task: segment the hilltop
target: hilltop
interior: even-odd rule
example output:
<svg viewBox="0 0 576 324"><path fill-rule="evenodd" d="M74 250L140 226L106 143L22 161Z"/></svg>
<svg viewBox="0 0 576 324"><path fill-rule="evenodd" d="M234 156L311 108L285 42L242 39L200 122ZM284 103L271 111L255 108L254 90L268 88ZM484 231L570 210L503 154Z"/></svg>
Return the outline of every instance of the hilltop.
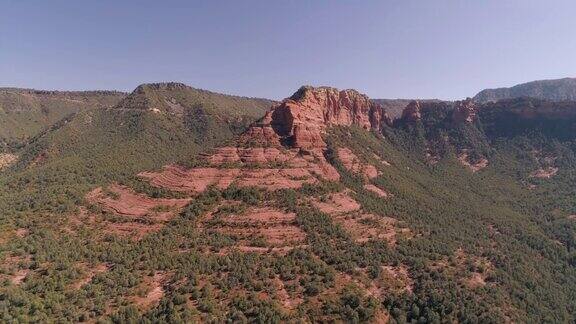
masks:
<svg viewBox="0 0 576 324"><path fill-rule="evenodd" d="M542 80L534 81L513 86L513 87L508 88L486 89L479 92L474 98L475 101L480 102L486 102L495 101L503 99L507 99L523 97L530 97L540 99L556 101L572 101L576 100L576 78L562 78L564 79Z"/></svg>
<svg viewBox="0 0 576 324"><path fill-rule="evenodd" d="M59 121L82 110L112 107L122 100L127 94L115 91L49 91L13 88L0 88L0 148L13 147L20 145Z"/></svg>

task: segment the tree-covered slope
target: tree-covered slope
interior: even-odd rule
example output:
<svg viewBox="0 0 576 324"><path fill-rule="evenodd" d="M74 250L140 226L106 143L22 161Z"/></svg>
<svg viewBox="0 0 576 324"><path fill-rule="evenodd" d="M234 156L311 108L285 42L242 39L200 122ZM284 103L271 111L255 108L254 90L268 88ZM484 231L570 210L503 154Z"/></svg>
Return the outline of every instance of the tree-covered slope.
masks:
<svg viewBox="0 0 576 324"><path fill-rule="evenodd" d="M508 88L485 89L479 92L474 98L477 102L486 102L523 97L528 97L555 101L572 100L576 100L576 78L562 78L564 79L544 80L533 81L521 84Z"/></svg>
<svg viewBox="0 0 576 324"><path fill-rule="evenodd" d="M188 158L216 144L227 140L240 133L252 122L262 116L271 102L267 100L242 98L206 92L178 84L178 90L140 93L141 88L157 87L144 84L114 107L86 109L70 115L29 140L25 147L17 151L18 159L0 174L0 180L5 184L1 190L6 190L6 199L13 205L23 201L34 208L52 208L65 209L76 203L87 189L95 184L126 179L143 170L157 168L167 163ZM151 103L151 98L162 101L172 101L183 108L180 112L145 110L135 102ZM25 198L22 194L23 182L30 191ZM69 195L68 199L51 200L60 195Z"/></svg>
<svg viewBox="0 0 576 324"><path fill-rule="evenodd" d="M125 97L124 93L112 91L79 91L75 92L55 91L45 91L11 88L0 88L0 146L4 149L20 145L47 128L66 117L79 111L88 109L112 107Z"/></svg>

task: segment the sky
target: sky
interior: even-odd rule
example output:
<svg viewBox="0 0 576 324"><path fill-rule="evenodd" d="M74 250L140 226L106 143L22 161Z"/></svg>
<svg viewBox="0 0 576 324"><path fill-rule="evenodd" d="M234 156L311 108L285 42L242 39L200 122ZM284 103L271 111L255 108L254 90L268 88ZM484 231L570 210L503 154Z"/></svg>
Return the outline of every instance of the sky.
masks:
<svg viewBox="0 0 576 324"><path fill-rule="evenodd" d="M457 99L468 97L485 88L503 87L534 80L576 76L576 18L576 0L485 0L481 1L453 0L412 1L408 0L353 1L285 0L130 1L26 0L0 0L0 86L63 90L111 89L130 91L142 83L176 81L195 87L231 94L278 99L290 96L301 85L328 86L357 89L373 98L424 98Z"/></svg>

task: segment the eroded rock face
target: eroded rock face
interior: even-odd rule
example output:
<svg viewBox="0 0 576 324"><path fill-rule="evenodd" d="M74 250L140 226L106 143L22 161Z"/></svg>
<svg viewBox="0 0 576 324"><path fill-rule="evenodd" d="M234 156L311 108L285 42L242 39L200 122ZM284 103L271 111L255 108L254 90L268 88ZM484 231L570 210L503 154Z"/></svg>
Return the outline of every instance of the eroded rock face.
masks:
<svg viewBox="0 0 576 324"><path fill-rule="evenodd" d="M243 133L238 141L240 145L249 146L273 147L277 147L281 146L280 137L276 132L272 126L272 120L273 110L267 112L265 116L260 120L252 124L245 133Z"/></svg>
<svg viewBox="0 0 576 324"><path fill-rule="evenodd" d="M470 159L470 157L467 151L465 150L458 155L458 159L462 165L463 165L467 167L473 172L477 172L487 167L489 163L489 161L485 158L481 158L474 161Z"/></svg>
<svg viewBox="0 0 576 324"><path fill-rule="evenodd" d="M455 108L453 112L452 118L455 123L472 123L476 118L476 106L470 97L465 100L456 102Z"/></svg>
<svg viewBox="0 0 576 324"><path fill-rule="evenodd" d="M356 125L366 129L380 130L384 124L391 124L391 121L381 106L370 101L368 97L353 90L340 90L328 87L302 87L293 95L274 107L262 120L255 124L251 128L242 138L243 143L253 142L253 137L257 136L262 140L257 144L270 145L276 145L280 143L292 147L305 149L324 148L325 146L322 136L328 126L347 126Z"/></svg>
<svg viewBox="0 0 576 324"><path fill-rule="evenodd" d="M211 232L216 232L236 237L235 248L246 251L257 252L265 252L271 248L289 250L295 247L303 246L306 235L304 231L299 227L294 213L288 213L269 207L252 207L238 214L234 213L231 214L221 213L219 208L224 207L231 202L225 202L216 210L210 213L204 217L201 224L204 231ZM266 243L266 249L261 246L255 246L253 240L257 237L262 238Z"/></svg>
<svg viewBox="0 0 576 324"><path fill-rule="evenodd" d="M303 185L315 183L321 180L338 181L340 176L333 166L327 162L324 156L325 143L322 136L329 126L348 126L355 125L367 129L381 130L383 126L391 122L382 107L370 101L368 97L353 90L339 90L326 87L315 88L309 87L302 87L292 96L271 109L261 120L253 124L238 140L235 146L218 148L213 154L204 156L208 166L189 170L176 166L167 166L162 172L141 172L140 176L149 180L153 185L183 192L198 193L213 185L221 189L226 188L233 183L242 187L260 187L270 190L299 188ZM376 177L379 173L374 166L360 163L356 156L350 155L350 159L357 160L352 167L368 179Z"/></svg>
<svg viewBox="0 0 576 324"><path fill-rule="evenodd" d="M390 195L387 192L372 184L366 184L362 187L365 189L371 192L382 198L386 198Z"/></svg>
<svg viewBox="0 0 576 324"><path fill-rule="evenodd" d="M412 101L403 110L401 119L410 122L415 122L420 120L421 118L421 107L419 102L417 101Z"/></svg>
<svg viewBox="0 0 576 324"><path fill-rule="evenodd" d="M221 189L229 187L233 182L240 186L252 186L261 187L271 190L286 188L298 188L305 184L315 183L319 180L336 181L340 178L339 174L326 160L324 156L325 143L322 136L329 126L348 126L355 125L366 129L381 130L384 125L392 123L381 106L370 101L368 97L353 90L339 90L327 87L302 87L292 96L274 107L260 120L252 125L238 140L236 146L218 148L214 154L205 156L208 167L187 170L177 166L168 166L161 172L142 172L140 176L149 180L153 185L177 191L198 193L213 185ZM366 178L375 178L378 174L377 168L370 165L362 165L361 172Z"/></svg>
<svg viewBox="0 0 576 324"><path fill-rule="evenodd" d="M108 193L114 196L110 196L101 188L97 188L86 194L86 198L90 203L99 204L102 208L122 217L133 219L140 218L144 218L151 220L166 221L179 211L183 207L190 202L190 199L175 199L153 198L148 197L142 194L138 194L129 188L114 184L107 188Z"/></svg>
<svg viewBox="0 0 576 324"><path fill-rule="evenodd" d="M380 174L374 165L363 163L349 148L343 147L342 148L338 148L337 153L339 159L347 170L353 173L362 175L366 180L375 178Z"/></svg>
<svg viewBox="0 0 576 324"><path fill-rule="evenodd" d="M299 188L306 184L317 183L320 179L330 181L338 181L340 176L334 167L326 161L321 150L314 150L305 155L301 153L299 149L288 149L281 147L224 147L217 149L214 153L203 157L210 166L190 169L186 169L175 165L166 166L162 172L141 172L139 176L149 180L152 185L176 191L192 193L201 193L210 186L214 186L220 189L225 189L233 183L241 187L258 187L270 190Z"/></svg>

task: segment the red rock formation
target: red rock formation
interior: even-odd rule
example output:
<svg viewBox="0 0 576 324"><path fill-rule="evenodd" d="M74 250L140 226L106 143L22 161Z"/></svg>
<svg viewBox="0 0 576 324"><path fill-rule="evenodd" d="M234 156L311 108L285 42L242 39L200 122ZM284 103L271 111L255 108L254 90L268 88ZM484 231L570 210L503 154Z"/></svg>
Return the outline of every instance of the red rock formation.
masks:
<svg viewBox="0 0 576 324"><path fill-rule="evenodd" d="M235 247L244 250L248 247L248 251L257 252L266 252L271 248L286 248L290 249L298 246L302 246L305 240L306 236L305 232L297 225L295 213L288 213L268 207L251 207L244 212L239 214L230 214L218 215L217 221L213 221L212 215L203 219L202 224L202 228L206 231L211 232L213 231L232 236L236 238ZM259 247L252 245L254 237L262 237L266 243L266 249L251 249Z"/></svg>
<svg viewBox="0 0 576 324"><path fill-rule="evenodd" d="M333 215L337 215L344 214L360 210L361 208L360 204L355 200L351 197L349 191L344 191L346 192L341 192L332 194L324 201L317 199L312 199L312 204L321 211L328 214Z"/></svg>
<svg viewBox="0 0 576 324"><path fill-rule="evenodd" d="M255 186L271 190L286 188L299 188L305 184L317 183L319 180L338 181L341 175L325 159L323 150L326 145L321 136L329 126L348 126L355 125L368 129L381 130L383 124L392 124L382 107L371 102L368 97L353 90L340 91L334 88L322 87L318 88L302 87L292 96L271 109L261 120L253 124L237 141L237 146L219 148L213 154L204 156L209 166L187 170L177 166L167 166L162 172L141 172L140 176L149 180L152 185L182 192L199 193L212 185L222 189L234 184L243 187ZM375 178L379 173L374 166L362 164L360 171L366 178Z"/></svg>
<svg viewBox="0 0 576 324"><path fill-rule="evenodd" d="M365 178L365 180L376 178L379 174L378 170L373 165L364 163L348 148L342 147L337 150L338 159L342 162L343 166L349 171L353 173L360 174Z"/></svg>
<svg viewBox="0 0 576 324"><path fill-rule="evenodd" d="M475 161L471 161L467 151L463 151L463 152L459 154L458 159L461 163L463 165L469 168L472 172L476 172L487 167L489 163L489 161L485 158L481 158Z"/></svg>
<svg viewBox="0 0 576 324"><path fill-rule="evenodd" d="M383 198L387 198L389 194L387 192L372 184L366 184L362 187L365 189L374 193L378 196Z"/></svg>
<svg viewBox="0 0 576 324"><path fill-rule="evenodd" d="M175 214L183 207L190 202L190 198L182 199L175 199L153 198L148 197L142 194L139 194L126 187L118 185L112 185L108 187L108 191L117 196L115 197L107 196L105 192L102 188L97 188L88 193L86 196L87 201L97 204L106 210L127 218L145 218L149 220L166 221Z"/></svg>
<svg viewBox="0 0 576 324"><path fill-rule="evenodd" d="M294 189L306 184L316 183L320 179L331 181L338 181L340 176L333 166L326 161L321 151L314 150L304 155L297 149L290 149L270 147L223 147L218 149L211 155L205 156L205 160L212 166L208 167L194 168L188 170L175 165L166 166L162 172L141 172L139 176L149 180L152 185L176 191L195 193L203 192L208 187L213 185L220 189L225 189L233 183L241 187L259 187L270 190L289 188ZM233 163L232 168L227 167L226 163Z"/></svg>
<svg viewBox="0 0 576 324"><path fill-rule="evenodd" d="M475 120L476 116L476 107L474 103L470 97L465 100L456 102L456 106L453 112L452 116L452 120L456 123L471 123Z"/></svg>
<svg viewBox="0 0 576 324"><path fill-rule="evenodd" d="M239 139L239 143L243 145L267 147L272 146L281 146L280 138L276 132L272 127L272 120L273 110L267 112L265 116L259 121L254 123L250 127Z"/></svg>
<svg viewBox="0 0 576 324"><path fill-rule="evenodd" d="M401 119L410 122L415 122L420 120L421 118L421 110L420 103L417 101L411 101L404 109L402 113Z"/></svg>
<svg viewBox="0 0 576 324"><path fill-rule="evenodd" d="M380 130L384 124L391 124L390 120L381 106L370 101L368 97L353 90L339 90L327 87L302 87L292 96L276 106L260 121L252 126L242 137L241 142L246 143L254 142L254 137L264 139L257 144L276 145L280 142L290 146L307 150L317 148L324 148L325 144L321 137L328 126L346 126L357 125L366 129Z"/></svg>

